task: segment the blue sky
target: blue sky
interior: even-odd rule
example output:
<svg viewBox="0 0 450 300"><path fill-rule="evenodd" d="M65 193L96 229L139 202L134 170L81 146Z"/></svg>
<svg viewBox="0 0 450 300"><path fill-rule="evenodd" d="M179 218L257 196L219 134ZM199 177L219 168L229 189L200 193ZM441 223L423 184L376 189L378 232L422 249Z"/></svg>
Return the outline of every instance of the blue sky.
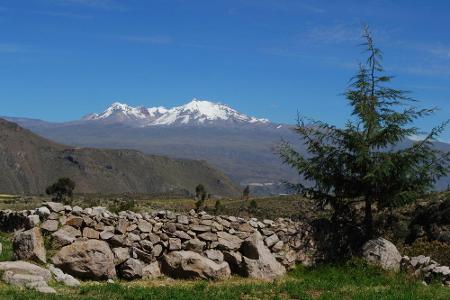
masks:
<svg viewBox="0 0 450 300"><path fill-rule="evenodd" d="M450 2L442 0L374 1L240 0L123 0L0 0L0 115L31 117L54 121L74 120L92 111L102 111L111 103L117 100L134 105L156 106L163 105L168 107L185 103L194 97L225 103L245 113L279 122L294 123L297 109L305 115L340 125L347 119L349 108L341 95L362 57L359 35L363 24L370 24L378 45L384 51L386 71L396 76L393 86L413 91L423 106L437 106L442 109L434 116L417 124L426 129L450 116ZM442 139L450 141L449 129Z"/></svg>

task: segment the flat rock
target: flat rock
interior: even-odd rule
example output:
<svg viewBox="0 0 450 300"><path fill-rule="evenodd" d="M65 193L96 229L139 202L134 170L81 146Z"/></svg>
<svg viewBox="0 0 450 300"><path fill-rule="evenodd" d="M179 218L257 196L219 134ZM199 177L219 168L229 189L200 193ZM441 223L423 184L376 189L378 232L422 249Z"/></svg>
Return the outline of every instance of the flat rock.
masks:
<svg viewBox="0 0 450 300"><path fill-rule="evenodd" d="M45 201L44 206L46 206L52 211L57 213L63 211L64 209L64 205L62 203L52 202L46 202Z"/></svg>
<svg viewBox="0 0 450 300"><path fill-rule="evenodd" d="M186 241L183 245L183 249L189 251L193 251L198 253L202 253L205 247L206 247L206 243L197 239L193 239Z"/></svg>
<svg viewBox="0 0 450 300"><path fill-rule="evenodd" d="M46 269L31 263L24 261L3 261L5 262L0 262L0 271L2 272L11 271L14 273L26 274L38 276L43 277L46 281L50 280L52 276L51 275L50 271Z"/></svg>
<svg viewBox="0 0 450 300"><path fill-rule="evenodd" d="M215 279L220 279L229 277L231 273L228 263L224 262L219 264L193 251L174 251L164 255L162 263L162 270L164 274L176 278L192 278Z"/></svg>
<svg viewBox="0 0 450 300"><path fill-rule="evenodd" d="M54 232L58 230L59 222L56 220L47 220L41 224L40 227L42 229L48 232Z"/></svg>
<svg viewBox="0 0 450 300"><path fill-rule="evenodd" d="M222 231L217 233L218 239L218 248L224 250L236 250L240 248L242 243L243 243L243 240L238 237L233 235Z"/></svg>

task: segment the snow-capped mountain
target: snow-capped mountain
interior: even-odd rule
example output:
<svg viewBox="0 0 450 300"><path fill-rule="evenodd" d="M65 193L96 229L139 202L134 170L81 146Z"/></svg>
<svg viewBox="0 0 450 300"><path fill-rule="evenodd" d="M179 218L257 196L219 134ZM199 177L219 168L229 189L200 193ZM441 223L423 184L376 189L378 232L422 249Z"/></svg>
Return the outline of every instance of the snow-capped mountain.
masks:
<svg viewBox="0 0 450 300"><path fill-rule="evenodd" d="M241 124L264 124L270 122L266 119L260 119L243 114L226 105L203 100L194 99L186 104L168 109L164 107L153 107L149 108L141 107L134 107L117 102L114 103L102 113L98 114L90 114L81 119L84 121L100 121L106 123L123 123L140 127L153 126L182 125L202 125Z"/></svg>

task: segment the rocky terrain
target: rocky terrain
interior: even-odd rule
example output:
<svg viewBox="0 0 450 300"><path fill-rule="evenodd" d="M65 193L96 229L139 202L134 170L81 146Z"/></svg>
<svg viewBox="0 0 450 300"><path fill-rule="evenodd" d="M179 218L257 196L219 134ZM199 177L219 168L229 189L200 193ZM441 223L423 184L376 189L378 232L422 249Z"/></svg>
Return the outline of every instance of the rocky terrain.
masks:
<svg viewBox="0 0 450 300"><path fill-rule="evenodd" d="M74 284L74 278L82 279L105 280L119 278L130 280L141 278L155 278L164 275L175 278L187 278L220 279L227 278L232 274L266 280L271 280L283 275L297 263L308 265L313 264L315 257L315 244L311 237L311 229L308 224L281 218L274 220L243 219L231 216L215 216L202 212L198 213L192 211L187 214L176 214L170 211L158 211L151 214L142 214L126 211L114 214L102 207L82 208L69 206L53 202L48 202L43 206L33 210L17 211L0 211L0 230L5 231L15 231L13 242L14 259L32 261L42 265L49 263L48 269L60 277L60 281ZM4 263L3 269L10 272L3 276L4 281L14 283L17 276L25 272L14 272L17 262ZM40 274L37 278L20 279L24 286L34 286L34 279L44 283L49 276ZM46 291L45 284L38 284L42 289Z"/></svg>
<svg viewBox="0 0 450 300"><path fill-rule="evenodd" d="M67 286L75 287L80 285L80 280L112 281L117 280L154 279L164 276L176 279L197 279L222 280L234 275L266 281L271 281L282 276L297 264L310 266L320 261L322 254L312 228L308 223L281 218L275 220L211 215L205 212L174 213L165 209L151 213L137 213L130 211L111 213L103 207L84 208L46 201L43 206L30 210L16 211L0 210L0 232L15 232L12 239L13 261L0 262L3 283L36 290L42 293L56 293L55 289L48 284L55 281ZM381 238L368 241L362 248L361 256L367 261L389 271L397 272L401 270L424 280L424 284L438 281L450 286L450 268L422 255L415 257L402 256L393 243Z"/></svg>

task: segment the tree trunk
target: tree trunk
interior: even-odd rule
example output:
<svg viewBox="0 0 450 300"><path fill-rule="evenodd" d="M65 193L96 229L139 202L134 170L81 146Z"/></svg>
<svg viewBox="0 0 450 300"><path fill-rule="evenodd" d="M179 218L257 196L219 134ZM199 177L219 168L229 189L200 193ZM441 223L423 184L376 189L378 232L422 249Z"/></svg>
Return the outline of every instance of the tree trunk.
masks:
<svg viewBox="0 0 450 300"><path fill-rule="evenodd" d="M366 240L369 240L373 238L373 224L372 205L372 199L368 198L366 198L365 203L365 214L364 221L366 237Z"/></svg>

